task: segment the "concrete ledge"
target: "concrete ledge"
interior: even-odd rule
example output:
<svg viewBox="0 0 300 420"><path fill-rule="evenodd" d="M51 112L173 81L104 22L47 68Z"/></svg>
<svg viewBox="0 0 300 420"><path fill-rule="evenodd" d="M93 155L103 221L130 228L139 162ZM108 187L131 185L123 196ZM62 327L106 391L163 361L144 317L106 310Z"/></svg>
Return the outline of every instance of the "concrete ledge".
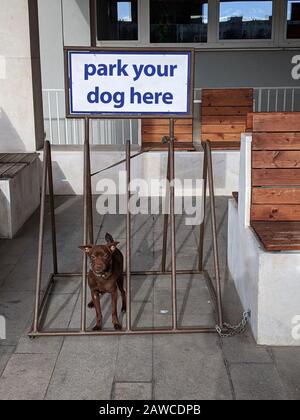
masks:
<svg viewBox="0 0 300 420"><path fill-rule="evenodd" d="M228 268L233 279L244 309L251 309L251 316L250 323L253 334L258 344L277 346L300 346L300 339L293 334L294 325L293 321L300 312L299 298L300 294L300 252L264 252L250 227L243 227L239 222L238 210L233 200L230 198L228 208Z"/></svg>
<svg viewBox="0 0 300 420"><path fill-rule="evenodd" d="M38 158L29 165L28 165L23 169L12 179L0 179L0 238L13 238L22 226L38 207L40 203L40 162Z"/></svg>

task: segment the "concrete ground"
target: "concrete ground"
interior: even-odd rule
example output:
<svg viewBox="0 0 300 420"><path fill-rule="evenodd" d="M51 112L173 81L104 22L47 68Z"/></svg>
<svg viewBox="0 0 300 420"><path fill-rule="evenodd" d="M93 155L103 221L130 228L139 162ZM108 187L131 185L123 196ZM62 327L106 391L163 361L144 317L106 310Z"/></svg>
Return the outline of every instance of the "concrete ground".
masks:
<svg viewBox="0 0 300 420"><path fill-rule="evenodd" d="M15 240L0 240L0 314L7 318L7 339L0 342L0 399L199 399L300 399L300 348L264 348L256 345L249 330L241 336L220 339L216 334L188 334L172 335L42 338L29 340L26 335L31 325L35 280L39 213L35 213ZM147 276L132 278L132 321L134 327L171 325L170 277ZM56 204L59 257L59 270L64 272L80 270L82 258L78 246L82 244L81 213L81 197L57 197ZM215 325L214 311L203 276L178 276L177 282L178 302L178 321L180 325ZM133 270L158 268L160 263L162 230L162 216L134 216L133 225ZM58 280L52 293L44 323L47 328L79 327L79 298L80 278ZM242 309L226 268L227 197L218 197L217 202L217 219L225 320L234 323L240 320ZM195 268L197 264L198 227L185 226L183 217L177 216L177 268ZM120 247L125 250L125 225L123 216L96 216L95 221L95 233L100 244L107 230L120 242ZM207 222L205 249L205 266L212 277L213 271L210 226ZM44 282L51 268L50 238L48 225L45 237L45 253ZM110 308L109 299L105 295L102 300L105 327L111 328ZM94 321L94 311L88 309L88 325L92 328Z"/></svg>

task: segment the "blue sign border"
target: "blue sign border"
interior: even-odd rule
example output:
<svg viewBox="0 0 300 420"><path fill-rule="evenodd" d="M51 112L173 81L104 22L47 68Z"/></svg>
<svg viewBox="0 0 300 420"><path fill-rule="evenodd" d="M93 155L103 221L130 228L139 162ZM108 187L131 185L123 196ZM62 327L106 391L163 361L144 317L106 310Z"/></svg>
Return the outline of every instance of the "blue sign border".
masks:
<svg viewBox="0 0 300 420"><path fill-rule="evenodd" d="M161 115L164 118L168 117L186 118L192 116L192 103L191 96L193 71L192 73L193 53L193 49L180 49L174 50L170 49L166 50L154 49L149 50L145 49L135 49L131 50L113 49L107 50L99 48L97 49L79 49L72 47L74 48L66 48L66 57L65 61L67 66L66 73L67 74L66 81L67 96L66 101L68 118L82 118L86 117L103 118L123 118L127 116L133 118L153 117L157 118ZM187 97L186 112L129 112L119 111L107 113L108 112L88 111L73 111L72 72L72 55L76 54L86 54L90 55L101 54L111 54L148 55L184 55L188 57L188 67L187 90Z"/></svg>

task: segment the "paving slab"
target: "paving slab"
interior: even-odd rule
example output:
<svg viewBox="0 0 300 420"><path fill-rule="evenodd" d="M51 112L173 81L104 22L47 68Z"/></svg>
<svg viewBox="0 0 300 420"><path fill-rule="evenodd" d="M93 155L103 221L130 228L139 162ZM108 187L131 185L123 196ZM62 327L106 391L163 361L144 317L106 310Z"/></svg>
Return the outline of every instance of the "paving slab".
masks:
<svg viewBox="0 0 300 420"><path fill-rule="evenodd" d="M148 401L152 399L152 383L138 382L115 382L113 390L113 400L144 400Z"/></svg>
<svg viewBox="0 0 300 420"><path fill-rule="evenodd" d="M300 400L300 348L286 348L273 348L272 351L275 359L275 363L278 371L284 383L287 387L290 399Z"/></svg>
<svg viewBox="0 0 300 420"><path fill-rule="evenodd" d="M34 354L15 354L9 360L0 378L0 400L40 400L44 398L56 361L56 355Z"/></svg>
<svg viewBox="0 0 300 420"><path fill-rule="evenodd" d="M13 346L9 346L0 344L0 376L1 376L5 368L7 363L12 355L15 349L15 347Z"/></svg>
<svg viewBox="0 0 300 420"><path fill-rule="evenodd" d="M266 348L261 346L256 345L253 337L250 331L248 331L240 335L228 338L222 338L222 347L225 359L231 363L272 363L272 360L270 354Z"/></svg>
<svg viewBox="0 0 300 420"><path fill-rule="evenodd" d="M288 395L283 383L276 368L271 364L241 363L243 364L235 364L231 365L230 369L235 395L237 400L283 400L288 399Z"/></svg>
<svg viewBox="0 0 300 420"><path fill-rule="evenodd" d="M77 337L72 341L72 337L68 337L64 343L56 364L49 386L46 397L49 400L62 400L66 399L75 400L97 400L110 399L116 363L117 353L118 348L117 341L117 337Z"/></svg>
<svg viewBox="0 0 300 420"><path fill-rule="evenodd" d="M6 326L7 332L6 336L5 345L16 345L19 339L23 333L28 323L32 316L32 311L33 307L34 297L33 293L29 292L20 291L16 292L12 292L0 291L0 314L6 318Z"/></svg>
<svg viewBox="0 0 300 420"><path fill-rule="evenodd" d="M146 336L140 335L142 336L122 336L119 340L119 348L115 374L115 381L120 382L148 382L152 381L152 377L153 337L148 335Z"/></svg>
<svg viewBox="0 0 300 420"><path fill-rule="evenodd" d="M233 398L229 381L223 359L222 353L219 347L217 336L209 334L180 334L182 335L162 336L154 336L154 399L173 399L177 400L192 399L231 399Z"/></svg>
<svg viewBox="0 0 300 420"><path fill-rule="evenodd" d="M45 330L52 329L68 328L77 298L77 295L66 295L68 294L57 295L49 294L49 303L47 307L47 312L46 316L43 320L42 326ZM63 337L39 337L31 340L27 335L30 328L29 326L21 337L16 348L16 353L31 353L35 354L39 353L54 354L58 354L61 348L63 340Z"/></svg>

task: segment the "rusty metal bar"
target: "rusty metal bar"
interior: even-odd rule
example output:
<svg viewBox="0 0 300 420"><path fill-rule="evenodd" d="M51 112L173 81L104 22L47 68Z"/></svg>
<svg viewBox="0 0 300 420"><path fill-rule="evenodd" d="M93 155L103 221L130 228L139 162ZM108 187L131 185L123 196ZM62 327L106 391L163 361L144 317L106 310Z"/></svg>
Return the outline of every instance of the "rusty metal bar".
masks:
<svg viewBox="0 0 300 420"><path fill-rule="evenodd" d="M42 274L43 250L43 244L45 225L45 202L46 198L47 178L48 164L49 142L46 141L44 145L43 162L42 188L41 193L40 221L39 237L38 248L38 253L37 274L35 295L34 310L33 328L33 332L37 332L38 330L39 309L40 305L40 297Z"/></svg>
<svg viewBox="0 0 300 420"><path fill-rule="evenodd" d="M127 315L126 320L126 328L127 332L131 330L131 225L130 202L130 192L131 170L131 161L130 157L131 153L131 145L129 139L126 143L126 201L127 205L126 214L126 311Z"/></svg>
<svg viewBox="0 0 300 420"><path fill-rule="evenodd" d="M200 226L199 248L198 250L199 254L198 267L199 271L203 271L203 261L204 243L205 225L206 207L206 203L207 181L207 160L206 147L206 143L202 143L204 153L203 156L203 171L202 175L203 183L203 191L202 189L203 199L202 203L203 209L203 219Z"/></svg>
<svg viewBox="0 0 300 420"><path fill-rule="evenodd" d="M38 327L38 329L39 331L40 327L44 309L49 298L50 293L54 285L54 276L52 273L49 277L43 296L40 302L39 310Z"/></svg>
<svg viewBox="0 0 300 420"><path fill-rule="evenodd" d="M87 191L88 211L88 221L87 219L88 226L89 238L88 239L90 244L94 244L93 220L93 214L92 195L92 191L91 170L91 165L90 146L90 142L88 141L86 146L87 148L87 155L88 155L86 164L87 166L87 173L88 177L87 182ZM90 127L89 120L88 118L85 122L85 137L89 139L90 137Z"/></svg>
<svg viewBox="0 0 300 420"><path fill-rule="evenodd" d="M48 181L49 200L50 208L51 228L52 240L52 244L53 266L53 271L55 275L58 271L57 252L56 233L55 210L54 202L53 179L52 166L51 151L51 147L49 142L46 142L46 146L48 150L47 157L47 161Z"/></svg>
<svg viewBox="0 0 300 420"><path fill-rule="evenodd" d="M221 294L220 274L219 261L218 249L217 234L217 229L215 209L214 183L213 177L212 160L211 149L209 140L206 143L206 148L208 171L208 178L209 190L211 213L211 223L213 242L213 247L214 261L216 289L217 305L217 312L218 324L221 328L223 325L222 301Z"/></svg>
<svg viewBox="0 0 300 420"><path fill-rule="evenodd" d="M175 140L174 135L174 119L170 117L169 124L169 135L170 139L169 144L170 168L170 213L171 235L171 269L172 291L172 329L175 330L177 329L177 301L176 278L176 239L175 216L175 184L174 186L175 178L175 168L174 145Z"/></svg>
<svg viewBox="0 0 300 420"><path fill-rule="evenodd" d="M94 336L127 335L162 334L172 334L176 333L180 334L195 333L216 333L215 327L191 327L187 328L165 329L156 328L148 329L124 330L114 330L92 331L84 331L86 332L78 331L62 331L58 330L48 331L33 332L29 333L29 337L50 336Z"/></svg>
<svg viewBox="0 0 300 420"><path fill-rule="evenodd" d="M171 275L171 271L165 271L165 272L157 270L156 271L146 270L144 271L131 271L131 276L135 276L154 275ZM55 278L68 277L82 277L82 273L76 272L73 273L58 273L54 276ZM205 271L193 270L176 270L177 274L188 275L199 274L203 274L204 272ZM126 272L124 272L124 275L126 275Z"/></svg>
<svg viewBox="0 0 300 420"><path fill-rule="evenodd" d="M168 213L169 209L165 209L166 213L164 215L163 235L162 256L161 267L161 271L164 272L166 271L166 261L167 253L168 233L169 215ZM167 178L166 189L166 202L169 201L169 195L170 175L170 149L168 146L168 152L167 169L167 173L166 180ZM169 204L168 207L170 207Z"/></svg>
<svg viewBox="0 0 300 420"><path fill-rule="evenodd" d="M206 143L205 149L203 175L205 184L203 188L206 192L206 183L208 178L210 197L211 217L216 285L215 286L207 273L201 269L197 270L176 270L176 263L175 201L175 187L174 124L174 120L170 119L169 127L170 131L170 137L168 161L168 176L170 180L170 198L171 250L171 271L162 270L152 271L131 271L131 233L130 192L131 170L130 172L131 152L130 142L126 143L127 196L126 235L127 254L126 252L127 314L126 329L118 331L112 330L105 330L100 332L86 331L86 297L87 275L87 258L85 253L83 260L83 273L58 273L55 263L57 255L56 251L56 238L54 205L53 182L51 167L51 151L49 142L45 142L40 221L37 276L33 325L32 330L29 334L30 337L47 336L81 336L112 335L162 334L183 333L211 333L216 332L215 327L185 327L181 328L177 326L176 274L183 274L189 275L198 274L204 274L211 295L217 309L218 323L221 327L223 322L219 264L213 176L211 151L209 142ZM172 283L172 328L149 328L131 329L131 275L171 275ZM55 278L68 277L82 276L81 299L81 311L80 330L41 330L40 325L44 312ZM44 230L45 226L45 203L47 184L47 176L49 184L50 204L52 228L52 242L54 253L54 273L50 277L41 301L41 286ZM89 119L85 118L84 164L84 234L83 243L87 244L88 230L93 223L90 213L92 206L89 135ZM200 230L200 246L203 247L204 231L203 226ZM203 269L202 259L199 259L199 266ZM203 256L203 248L199 252L199 257Z"/></svg>
<svg viewBox="0 0 300 420"><path fill-rule="evenodd" d="M83 198L84 202L83 221L83 245L87 245L88 233L88 212L89 204L88 200L89 178L88 170L89 152L89 119L85 117L85 129L84 152L84 161ZM81 332L84 332L86 329L86 297L87 275L87 257L86 253L83 253L83 263L82 276L81 299L81 319L80 317Z"/></svg>

